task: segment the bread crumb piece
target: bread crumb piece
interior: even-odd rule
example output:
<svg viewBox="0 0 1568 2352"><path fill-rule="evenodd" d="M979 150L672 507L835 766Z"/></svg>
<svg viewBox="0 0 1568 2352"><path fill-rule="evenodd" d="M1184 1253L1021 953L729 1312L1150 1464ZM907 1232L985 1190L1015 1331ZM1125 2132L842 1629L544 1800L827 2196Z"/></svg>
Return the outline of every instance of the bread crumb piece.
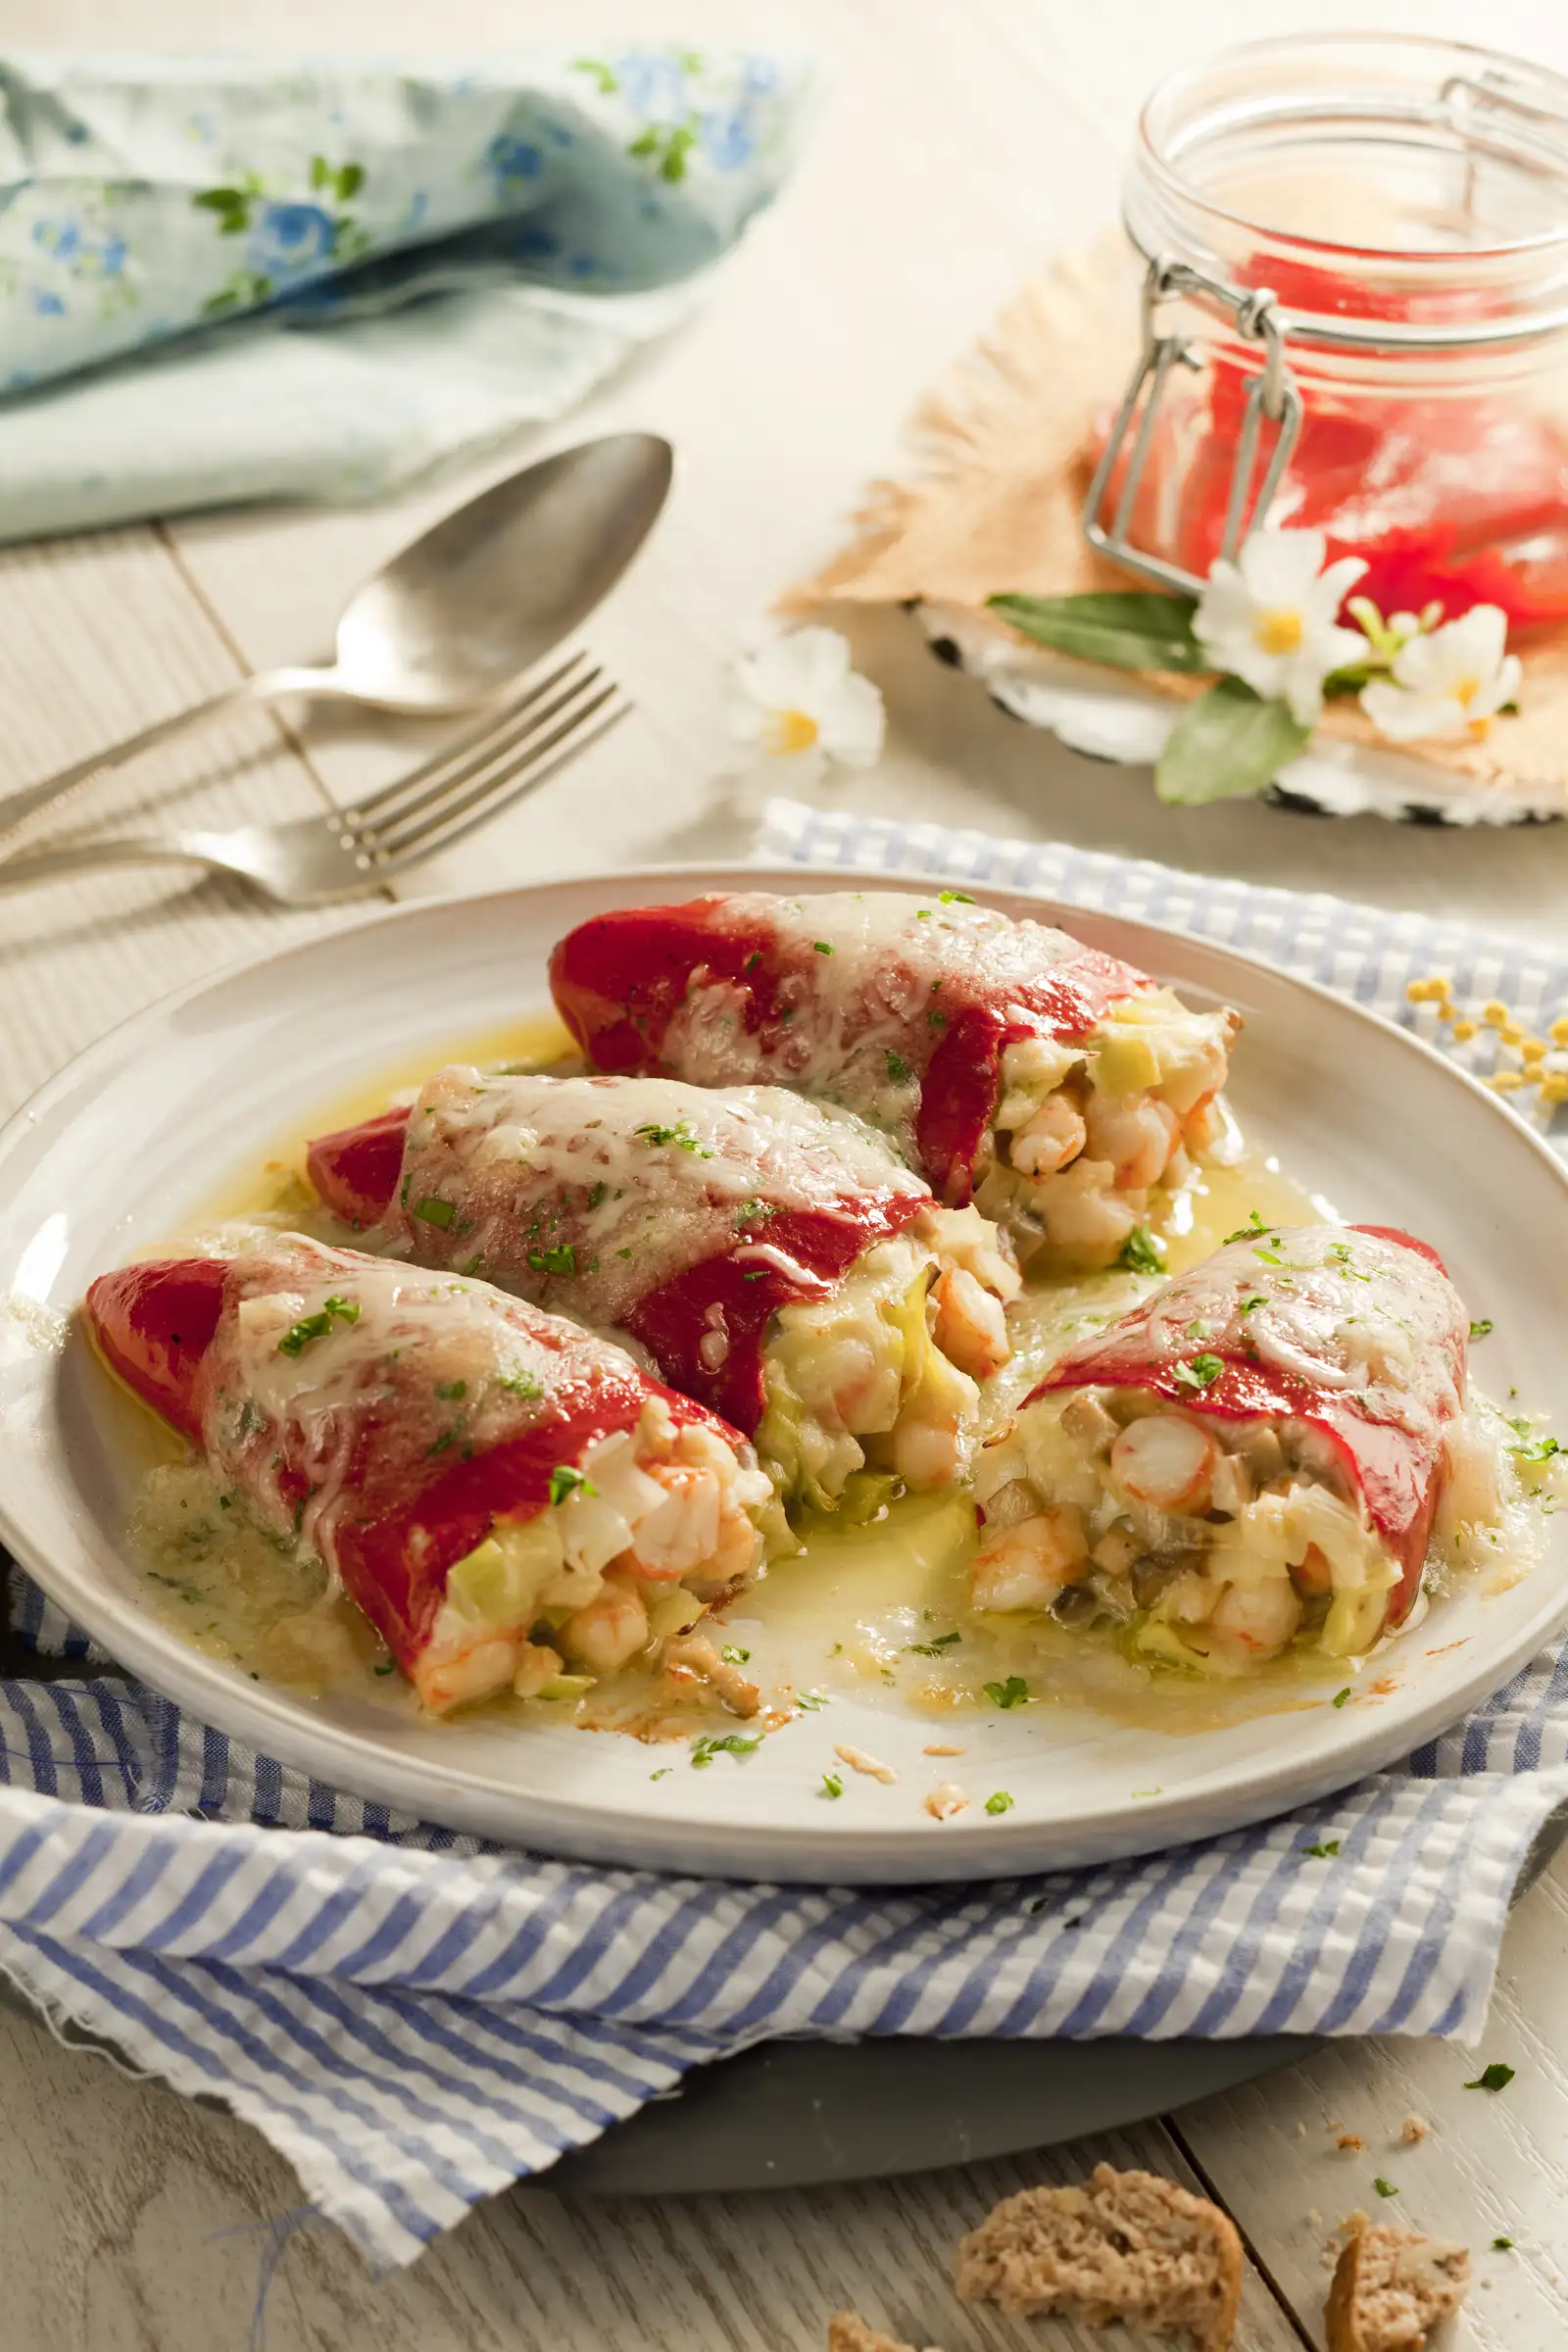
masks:
<svg viewBox="0 0 1568 2352"><path fill-rule="evenodd" d="M1430 2330L1457 2312L1465 2299L1470 2278L1470 2257L1466 2247L1407 2229L1368 2225L1354 2230L1340 2254L1325 2309L1327 2352L1423 2352Z"/></svg>
<svg viewBox="0 0 1568 2352"><path fill-rule="evenodd" d="M965 1809L969 1801L965 1793L956 1783L944 1783L929 1792L924 1799L925 1810L936 1820L946 1820Z"/></svg>
<svg viewBox="0 0 1568 2352"><path fill-rule="evenodd" d="M1102 2163L1084 2187L1037 2187L1003 2201L956 2250L954 2273L957 2292L964 2301L995 2301L1015 2318L1055 2312L1094 2328L1121 2321L1136 2328L1182 2331L1199 2352L1228 2352L1234 2339L1243 2269L1242 2241L1228 2216L1210 2202L1158 2176L1137 2171L1120 2173Z"/></svg>
<svg viewBox="0 0 1568 2352"><path fill-rule="evenodd" d="M688 1634L666 1643L664 1653L665 1667L677 1681L689 1675L708 1682L728 1711L745 1720L757 1715L760 1706L760 1691L732 1662L723 1659L710 1641L703 1636Z"/></svg>
<svg viewBox="0 0 1568 2352"><path fill-rule="evenodd" d="M835 1747L835 1755L854 1770L888 1785L895 1784L899 1776L893 1768L857 1747L844 1742Z"/></svg>
<svg viewBox="0 0 1568 2352"><path fill-rule="evenodd" d="M1343 2152L1360 2152L1364 2150L1365 2142L1359 2135L1351 2132L1343 2132L1338 2135L1336 2145Z"/></svg>
<svg viewBox="0 0 1568 2352"><path fill-rule="evenodd" d="M913 2348L875 2329L857 2314L841 2311L830 2318L827 2332L827 2352L913 2352ZM935 2352L935 2348L929 2346L926 2352Z"/></svg>
<svg viewBox="0 0 1568 2352"><path fill-rule="evenodd" d="M924 1755L936 1757L958 1756L965 1752L963 1747L948 1743L933 1743L924 1747L922 1751Z"/></svg>
<svg viewBox="0 0 1568 2352"><path fill-rule="evenodd" d="M1400 2136L1403 2143L1407 2145L1419 2144L1429 2134L1430 2127L1424 2120L1414 2115L1410 2115L1404 2121L1401 2127Z"/></svg>

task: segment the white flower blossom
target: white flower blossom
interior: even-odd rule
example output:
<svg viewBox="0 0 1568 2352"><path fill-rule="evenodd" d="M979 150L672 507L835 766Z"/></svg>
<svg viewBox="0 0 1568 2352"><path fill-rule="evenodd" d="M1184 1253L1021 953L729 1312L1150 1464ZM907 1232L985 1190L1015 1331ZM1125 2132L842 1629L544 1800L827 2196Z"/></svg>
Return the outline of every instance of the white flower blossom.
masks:
<svg viewBox="0 0 1568 2352"><path fill-rule="evenodd" d="M1368 567L1360 558L1347 558L1324 568L1327 539L1320 531L1261 530L1245 540L1237 562L1216 560L1194 617L1194 632L1215 668L1238 676L1265 700L1283 699L1300 725L1314 724L1322 709L1324 680L1332 671L1366 657L1367 641L1359 631L1339 626L1337 616L1348 591Z"/></svg>
<svg viewBox="0 0 1568 2352"><path fill-rule="evenodd" d="M1372 680L1360 694L1361 709L1385 737L1396 743L1486 736L1496 713L1517 695L1521 674L1519 658L1505 654L1507 619L1502 608L1481 604L1451 622L1411 638L1393 658L1390 678Z"/></svg>
<svg viewBox="0 0 1568 2352"><path fill-rule="evenodd" d="M829 760L862 768L877 764L884 744L885 716L882 695L871 681L852 669L850 645L840 633L814 625L782 637L736 662L729 718L732 736L789 762L792 775L802 781L819 775Z"/></svg>

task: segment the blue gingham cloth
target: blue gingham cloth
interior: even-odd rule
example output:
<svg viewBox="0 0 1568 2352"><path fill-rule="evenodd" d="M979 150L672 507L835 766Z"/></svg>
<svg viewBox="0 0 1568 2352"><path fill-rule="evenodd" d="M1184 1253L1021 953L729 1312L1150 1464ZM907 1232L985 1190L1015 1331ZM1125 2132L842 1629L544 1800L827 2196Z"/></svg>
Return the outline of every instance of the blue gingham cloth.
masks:
<svg viewBox="0 0 1568 2352"><path fill-rule="evenodd" d="M81 1665L69 1679L0 1681L0 1969L50 2015L94 2030L184 2091L210 2093L257 2126L296 2166L309 2197L380 2266L405 2262L479 2198L582 2144L710 2059L775 2034L1042 2036L1406 2033L1475 2036L1485 2016L1511 1891L1540 1826L1568 1795L1568 1666L1556 1649L1406 1764L1281 1820L1170 1853L1022 1883L909 1890L755 1887L583 1866L479 1845L316 1784L190 1720L149 1690L100 1672L89 1643L14 1569L13 1640ZM779 808L769 812L768 856L1023 887L1174 924L1245 947L1402 1016L1405 980L1442 961L1460 989L1504 996L1535 1018L1568 1001L1568 962L1529 961L1423 921L1071 851ZM1338 1858L1303 1862L1302 1847L1334 1839Z"/></svg>

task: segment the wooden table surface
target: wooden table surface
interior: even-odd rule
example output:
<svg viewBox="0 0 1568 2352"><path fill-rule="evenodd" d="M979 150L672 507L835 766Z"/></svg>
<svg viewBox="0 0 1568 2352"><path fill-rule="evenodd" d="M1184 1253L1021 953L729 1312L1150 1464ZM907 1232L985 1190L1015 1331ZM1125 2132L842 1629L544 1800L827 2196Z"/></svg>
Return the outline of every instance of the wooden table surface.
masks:
<svg viewBox="0 0 1568 2352"><path fill-rule="evenodd" d="M443 48L534 38L731 37L811 46L832 61L833 96L799 177L692 324L554 430L555 443L627 424L667 432L681 453L678 493L644 562L591 627L591 644L638 698L639 715L564 779L409 886L421 893L747 848L758 791L738 779L717 716L726 662L762 629L770 599L836 545L864 480L892 465L909 400L1041 256L1107 220L1139 97L1170 66L1227 41L1322 23L1308 0L0 0L0 44ZM1463 2090L1478 2054L1441 2043L1343 2043L1254 2087L1110 2139L1007 2164L838 2191L664 2201L560 2199L541 2186L495 2199L403 2276L375 2283L333 2230L313 2225L283 2246L266 2308L267 2352L781 2351L820 2344L826 2314L850 2302L919 2345L1087 2344L1062 2325L1019 2329L957 2310L943 2280L951 2243L996 2195L1030 2180L1072 2177L1102 2153L1201 2178L1238 2218L1251 2254L1240 2343L1250 2352L1319 2344L1328 2230L1388 2176L1399 2218L1465 2238L1477 2251L1477 2288L1451 2341L1490 2352L1561 2352L1568 2336L1563 2222L1568 2209L1568 1871L1558 1866L1522 1901L1509 1936L1484 2052L1519 2070L1503 2097ZM57 2046L39 2025L0 2017L0 2352L223 2352L246 2345L270 2226L301 2201L288 2168L248 2129ZM319 655L353 582L479 476L368 513L223 514L0 553L0 792L258 667ZM841 788L858 807L954 820L1462 915L1520 936L1561 937L1568 830L1464 835L1302 820L1242 804L1187 812L1159 808L1143 778L1092 765L1012 724L922 652L900 614L856 623L858 658L887 690L893 726L885 766ZM238 887L154 872L81 881L0 904L0 1112L114 1021L180 982L343 918L265 909ZM94 790L82 814L233 818L305 812L397 766L406 752L324 714L287 726L252 714ZM1475 34L1568 69L1568 10L1551 0L1361 0L1358 24ZM1419 2147L1399 2140L1410 2113L1432 2125Z"/></svg>

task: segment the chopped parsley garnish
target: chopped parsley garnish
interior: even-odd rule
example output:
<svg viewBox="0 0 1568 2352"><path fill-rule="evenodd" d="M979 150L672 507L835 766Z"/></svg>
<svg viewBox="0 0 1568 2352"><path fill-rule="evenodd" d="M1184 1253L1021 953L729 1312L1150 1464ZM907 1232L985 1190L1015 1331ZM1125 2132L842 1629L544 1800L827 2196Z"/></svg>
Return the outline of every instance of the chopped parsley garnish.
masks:
<svg viewBox="0 0 1568 2352"><path fill-rule="evenodd" d="M1513 2250L1514 2242L1511 2238L1505 2235L1498 2235L1494 2237L1491 2243L1493 2250L1503 2251Z"/></svg>
<svg viewBox="0 0 1568 2352"><path fill-rule="evenodd" d="M743 1282L753 1282L762 1279L767 1272L772 1269L764 1267L749 1270L743 1269L742 1278Z"/></svg>
<svg viewBox="0 0 1568 2352"><path fill-rule="evenodd" d="M438 1398L447 1401L461 1400L466 1395L466 1381L459 1380L436 1384L435 1394Z"/></svg>
<svg viewBox="0 0 1568 2352"><path fill-rule="evenodd" d="M656 1782L667 1776L673 1768L666 1766L658 1769L651 1773L650 1780Z"/></svg>
<svg viewBox="0 0 1568 2352"><path fill-rule="evenodd" d="M1177 1363L1173 1368L1173 1378L1184 1386L1200 1391L1207 1390L1224 1372L1223 1359L1211 1353L1202 1353L1184 1363Z"/></svg>
<svg viewBox="0 0 1568 2352"><path fill-rule="evenodd" d="M396 1660L388 1659L376 1664L373 1670L374 1674L379 1677L387 1677L396 1671Z"/></svg>
<svg viewBox="0 0 1568 2352"><path fill-rule="evenodd" d="M543 1384L532 1374L523 1369L509 1373L501 1373L496 1376L498 1385L512 1394L527 1399L538 1399L544 1396Z"/></svg>
<svg viewBox="0 0 1568 2352"><path fill-rule="evenodd" d="M1348 1702L1352 1694L1350 1687L1346 1687L1336 1693L1331 1703L1335 1708L1342 1709Z"/></svg>
<svg viewBox="0 0 1568 2352"><path fill-rule="evenodd" d="M587 1202L589 1209L596 1209L609 1196L610 1188L608 1182L601 1180L593 1185L588 1192Z"/></svg>
<svg viewBox="0 0 1568 2352"><path fill-rule="evenodd" d="M759 1199L749 1199L741 1203L734 1212L734 1223L740 1228L767 1221L779 1213L776 1205Z"/></svg>
<svg viewBox="0 0 1568 2352"><path fill-rule="evenodd" d="M932 909L924 907L916 908L916 919L931 919Z"/></svg>
<svg viewBox="0 0 1568 2352"><path fill-rule="evenodd" d="M406 1206L412 1184L412 1173L403 1177L399 1190L398 1199L400 1206Z"/></svg>
<svg viewBox="0 0 1568 2352"><path fill-rule="evenodd" d="M930 1641L906 1645L908 1653L931 1657L938 1656L946 1649L961 1642L961 1632L955 1630Z"/></svg>
<svg viewBox="0 0 1568 2352"><path fill-rule="evenodd" d="M890 1081L898 1086L908 1083L912 1075L911 1067L896 1051L888 1050L885 1056L887 1074Z"/></svg>
<svg viewBox="0 0 1568 2352"><path fill-rule="evenodd" d="M1211 1326L1205 1321L1199 1319L1190 1323L1185 1328L1185 1336L1199 1340L1205 1340L1214 1336Z"/></svg>
<svg viewBox="0 0 1568 2352"><path fill-rule="evenodd" d="M1464 2088L1479 2088L1492 2092L1499 2092L1514 2079L1516 2070L1503 2062L1494 2062L1486 2067L1478 2078L1463 2083Z"/></svg>
<svg viewBox="0 0 1568 2352"><path fill-rule="evenodd" d="M564 1277L574 1277L577 1271L574 1247L568 1243L529 1251L527 1257L529 1268L537 1272Z"/></svg>
<svg viewBox="0 0 1568 2352"><path fill-rule="evenodd" d="M466 1278L475 1276L481 1273L484 1263L483 1252L474 1252L460 1270L462 1275Z"/></svg>
<svg viewBox="0 0 1568 2352"><path fill-rule="evenodd" d="M831 1771L824 1773L822 1777L822 1794L831 1799L836 1799L842 1796L844 1784L841 1776Z"/></svg>
<svg viewBox="0 0 1568 2352"><path fill-rule="evenodd" d="M829 1702L824 1694L814 1691L797 1692L795 1703L801 1711L815 1712Z"/></svg>
<svg viewBox="0 0 1568 2352"><path fill-rule="evenodd" d="M1269 1303L1266 1295L1254 1294L1240 1301L1239 1313L1245 1315L1254 1312Z"/></svg>
<svg viewBox="0 0 1568 2352"><path fill-rule="evenodd" d="M1000 1815L1012 1808L1015 1801L1010 1793L1004 1790L998 1790L986 1799L984 1809L989 1815Z"/></svg>
<svg viewBox="0 0 1568 2352"><path fill-rule="evenodd" d="M743 966L743 973L750 973L761 961L761 953L759 949L749 955Z"/></svg>
<svg viewBox="0 0 1568 2352"><path fill-rule="evenodd" d="M551 1471L549 1485L549 1500L554 1505L560 1505L572 1494L580 1492L587 1497L597 1497L598 1491L586 1476L575 1468L567 1465L558 1464Z"/></svg>
<svg viewBox="0 0 1568 2352"><path fill-rule="evenodd" d="M1340 1855L1342 1841L1338 1839L1331 1839L1307 1845L1298 1850L1304 1855L1316 1858L1334 1858Z"/></svg>
<svg viewBox="0 0 1568 2352"><path fill-rule="evenodd" d="M703 1148L689 1121L683 1119L673 1126L649 1123L634 1130L635 1137L653 1147L669 1147L707 1158L714 1156L713 1152Z"/></svg>
<svg viewBox="0 0 1568 2352"><path fill-rule="evenodd" d="M701 1738L694 1742L690 1759L693 1768L705 1768L710 1765L715 1755L722 1752L731 1753L743 1759L756 1751L761 1743L760 1737L746 1739L737 1733L714 1738Z"/></svg>
<svg viewBox="0 0 1568 2352"><path fill-rule="evenodd" d="M456 1215L456 1204L433 1196L423 1198L415 1205L413 1213L416 1218L443 1230L450 1228Z"/></svg>
<svg viewBox="0 0 1568 2352"><path fill-rule="evenodd" d="M1488 1317L1481 1319L1472 1319L1469 1324L1469 1336L1472 1342L1491 1335L1494 1329L1494 1321Z"/></svg>
<svg viewBox="0 0 1568 2352"><path fill-rule="evenodd" d="M819 940L812 943L814 952L823 956L830 956L835 952L833 946L829 943Z"/></svg>
<svg viewBox="0 0 1568 2352"><path fill-rule="evenodd" d="M1010 1676L1004 1681L987 1682L983 1687L985 1694L999 1707L1005 1710L1027 1700L1030 1694L1026 1681L1020 1676Z"/></svg>
<svg viewBox="0 0 1568 2352"><path fill-rule="evenodd" d="M1148 1275L1154 1275L1163 1272L1163 1258L1149 1227L1138 1223L1130 1231L1123 1246L1119 1262L1126 1269Z"/></svg>
<svg viewBox="0 0 1568 2352"><path fill-rule="evenodd" d="M749 1649L732 1644L726 1644L721 1647L720 1654L723 1661L734 1666L744 1665L750 1661L751 1653Z"/></svg>
<svg viewBox="0 0 1568 2352"><path fill-rule="evenodd" d="M1225 1238L1224 1246L1253 1239L1257 1235L1270 1231L1254 1207L1249 1213L1248 1223Z"/></svg>
<svg viewBox="0 0 1568 2352"><path fill-rule="evenodd" d="M258 1434L266 1425L266 1416L252 1399L247 1398L240 1406L237 1423L237 1434L242 1437Z"/></svg>
<svg viewBox="0 0 1568 2352"><path fill-rule="evenodd" d="M1399 2193L1396 2185L1390 2182L1383 2176L1375 2176L1373 2183L1374 2189L1381 2198L1394 2198Z"/></svg>
<svg viewBox="0 0 1568 2352"><path fill-rule="evenodd" d="M1348 1278L1367 1283L1371 1281L1372 1277L1360 1272L1353 1266L1350 1247L1343 1242L1330 1245L1330 1256L1338 1262L1340 1268Z"/></svg>
<svg viewBox="0 0 1568 2352"><path fill-rule="evenodd" d="M325 1299L320 1310L296 1322L278 1343L278 1352L296 1358L308 1344L328 1334L335 1319L353 1325L361 1318L361 1303L356 1300L347 1300L334 1295Z"/></svg>
<svg viewBox="0 0 1568 2352"><path fill-rule="evenodd" d="M1522 1417L1509 1417L1508 1425L1524 1442L1506 1448L1515 1458L1527 1463L1540 1463L1551 1459L1562 1450L1558 1441L1553 1437L1536 1434L1528 1420Z"/></svg>
<svg viewBox="0 0 1568 2352"><path fill-rule="evenodd" d="M928 1026L938 1034L944 1032L948 1024L948 1015L940 1008L930 1008L927 1013Z"/></svg>
<svg viewBox="0 0 1568 2352"><path fill-rule="evenodd" d="M456 1442L460 1433L460 1425L455 1423L450 1425L434 1442L427 1449L427 1459L442 1452Z"/></svg>
<svg viewBox="0 0 1568 2352"><path fill-rule="evenodd" d="M944 905L958 904L974 905L975 901L969 894L954 890L944 890L939 895L940 903Z"/></svg>

